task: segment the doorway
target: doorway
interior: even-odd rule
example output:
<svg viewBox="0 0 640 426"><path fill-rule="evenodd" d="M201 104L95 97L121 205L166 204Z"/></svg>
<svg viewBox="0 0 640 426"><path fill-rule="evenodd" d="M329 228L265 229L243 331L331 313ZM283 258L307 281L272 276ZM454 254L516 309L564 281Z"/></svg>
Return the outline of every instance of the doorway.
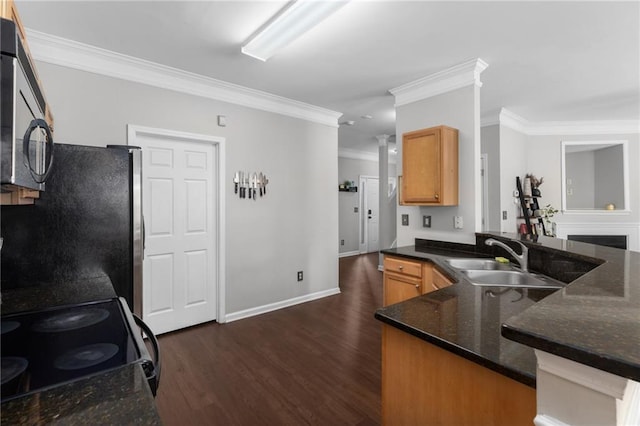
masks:
<svg viewBox="0 0 640 426"><path fill-rule="evenodd" d="M128 126L129 144L142 147L143 177L142 191L145 241L143 267L143 318L157 334L163 333L205 322L224 318L224 280L223 264L224 220L222 202L224 198L224 139L222 138L134 126Z"/></svg>
<svg viewBox="0 0 640 426"><path fill-rule="evenodd" d="M361 192L359 225L360 249L361 254L379 251L379 178L372 176L360 176L359 180L359 184Z"/></svg>

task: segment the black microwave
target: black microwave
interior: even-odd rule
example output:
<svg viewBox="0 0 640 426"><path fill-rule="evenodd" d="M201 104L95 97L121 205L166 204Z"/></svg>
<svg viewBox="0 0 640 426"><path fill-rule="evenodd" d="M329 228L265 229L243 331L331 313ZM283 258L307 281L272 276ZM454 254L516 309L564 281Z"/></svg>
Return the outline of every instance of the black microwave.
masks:
<svg viewBox="0 0 640 426"><path fill-rule="evenodd" d="M0 52L1 56L0 71L0 138L1 143L0 158L0 176L3 192L8 189L7 186L15 186L37 190L44 190L47 177L52 169L54 145L51 130L44 119L44 115L46 103L27 55L13 21L0 19Z"/></svg>

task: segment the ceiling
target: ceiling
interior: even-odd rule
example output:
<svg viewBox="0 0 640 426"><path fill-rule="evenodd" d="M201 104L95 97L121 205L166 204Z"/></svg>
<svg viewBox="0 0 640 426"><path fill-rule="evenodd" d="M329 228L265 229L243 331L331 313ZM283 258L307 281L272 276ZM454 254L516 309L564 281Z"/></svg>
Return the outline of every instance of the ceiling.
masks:
<svg viewBox="0 0 640 426"><path fill-rule="evenodd" d="M285 5L286 1L70 1L17 1L18 9L26 28L62 37L344 113L339 121L355 120L354 126L340 126L339 147L353 150L377 152L377 135L395 133L394 99L388 90L472 59L481 58L490 65L481 75L481 116L494 122L502 107L530 121L637 120L640 115L640 2L582 1L556 2L488 1L353 1L265 62L241 54L240 47L251 34Z"/></svg>

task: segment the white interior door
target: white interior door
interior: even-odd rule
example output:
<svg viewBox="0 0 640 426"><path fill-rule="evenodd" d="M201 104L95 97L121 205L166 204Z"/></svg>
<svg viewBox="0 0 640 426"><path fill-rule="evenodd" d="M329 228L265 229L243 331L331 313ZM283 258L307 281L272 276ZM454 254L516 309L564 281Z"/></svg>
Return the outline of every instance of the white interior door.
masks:
<svg viewBox="0 0 640 426"><path fill-rule="evenodd" d="M360 177L360 185L362 193L362 199L361 230L363 235L361 237L361 247L360 252L365 253L374 252L379 250L379 179L376 177Z"/></svg>
<svg viewBox="0 0 640 426"><path fill-rule="evenodd" d="M170 137L163 135L139 134L135 142L143 148L143 210L145 218L145 256L143 264L143 318L156 334L162 333L217 319L217 277L218 259L217 248L218 174L216 170L218 151L215 144L192 141L188 138Z"/></svg>

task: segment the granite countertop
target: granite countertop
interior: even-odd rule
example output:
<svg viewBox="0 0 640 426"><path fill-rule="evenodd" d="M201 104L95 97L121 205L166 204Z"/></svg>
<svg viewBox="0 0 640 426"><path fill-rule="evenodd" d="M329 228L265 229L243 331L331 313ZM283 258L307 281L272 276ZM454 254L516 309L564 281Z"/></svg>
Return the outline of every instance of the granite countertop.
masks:
<svg viewBox="0 0 640 426"><path fill-rule="evenodd" d="M82 303L97 300L103 300L117 297L110 279L107 275L96 275L73 281L65 280L54 284L45 282L32 282L18 286L13 286L9 283L2 282L2 303L0 307L2 315L6 315L15 313L42 309L57 306Z"/></svg>
<svg viewBox="0 0 640 426"><path fill-rule="evenodd" d="M536 361L533 349L505 338L501 334L501 324L511 317L534 305L538 301L553 292L553 290L525 290L475 286L466 282L461 274L444 263L445 259L453 257L483 257L482 253L475 253L475 246L451 245L449 249L438 247L420 247L414 246L383 250L383 254L405 257L433 263L454 282L452 286L389 306L378 309L375 314L376 318L426 341L514 379L529 386L535 387Z"/></svg>
<svg viewBox="0 0 640 426"><path fill-rule="evenodd" d="M640 381L640 253L572 241L549 238L544 238L539 244L546 250L562 250L580 256L585 256L605 260L602 264L576 279L563 289L555 292L536 305L507 320L503 326L502 333L505 337L544 351L629 379Z"/></svg>
<svg viewBox="0 0 640 426"><path fill-rule="evenodd" d="M89 424L94 425L102 424L117 425L131 424L160 425L161 421L155 408L154 400L141 366L137 364L130 364L110 371L82 379L44 391L26 395L3 403L0 411L2 424L21 425L47 424L52 422L71 425Z"/></svg>
<svg viewBox="0 0 640 426"><path fill-rule="evenodd" d="M640 379L640 253L553 238L542 237L536 241L523 241L529 248L530 269L569 284L561 290L517 289L472 286L459 273L442 261L449 257L482 257L507 256L503 249L483 245L486 238L518 239L517 234L480 233L476 235L477 245L471 245L423 240L416 240L416 245L384 250L384 254L431 261L455 281L452 286L377 310L375 315L377 319L530 386L535 386L536 361L533 347L634 380Z"/></svg>
<svg viewBox="0 0 640 426"><path fill-rule="evenodd" d="M144 424L153 425L161 423L150 388L141 365L134 363L64 384L25 395L3 402L0 407L1 423L14 425L41 424L53 422L64 424ZM21 287L3 286L1 311L3 316L13 313L43 309L56 306L76 304L117 297L110 280L105 274L72 282L57 283L53 285L41 282L29 283Z"/></svg>

